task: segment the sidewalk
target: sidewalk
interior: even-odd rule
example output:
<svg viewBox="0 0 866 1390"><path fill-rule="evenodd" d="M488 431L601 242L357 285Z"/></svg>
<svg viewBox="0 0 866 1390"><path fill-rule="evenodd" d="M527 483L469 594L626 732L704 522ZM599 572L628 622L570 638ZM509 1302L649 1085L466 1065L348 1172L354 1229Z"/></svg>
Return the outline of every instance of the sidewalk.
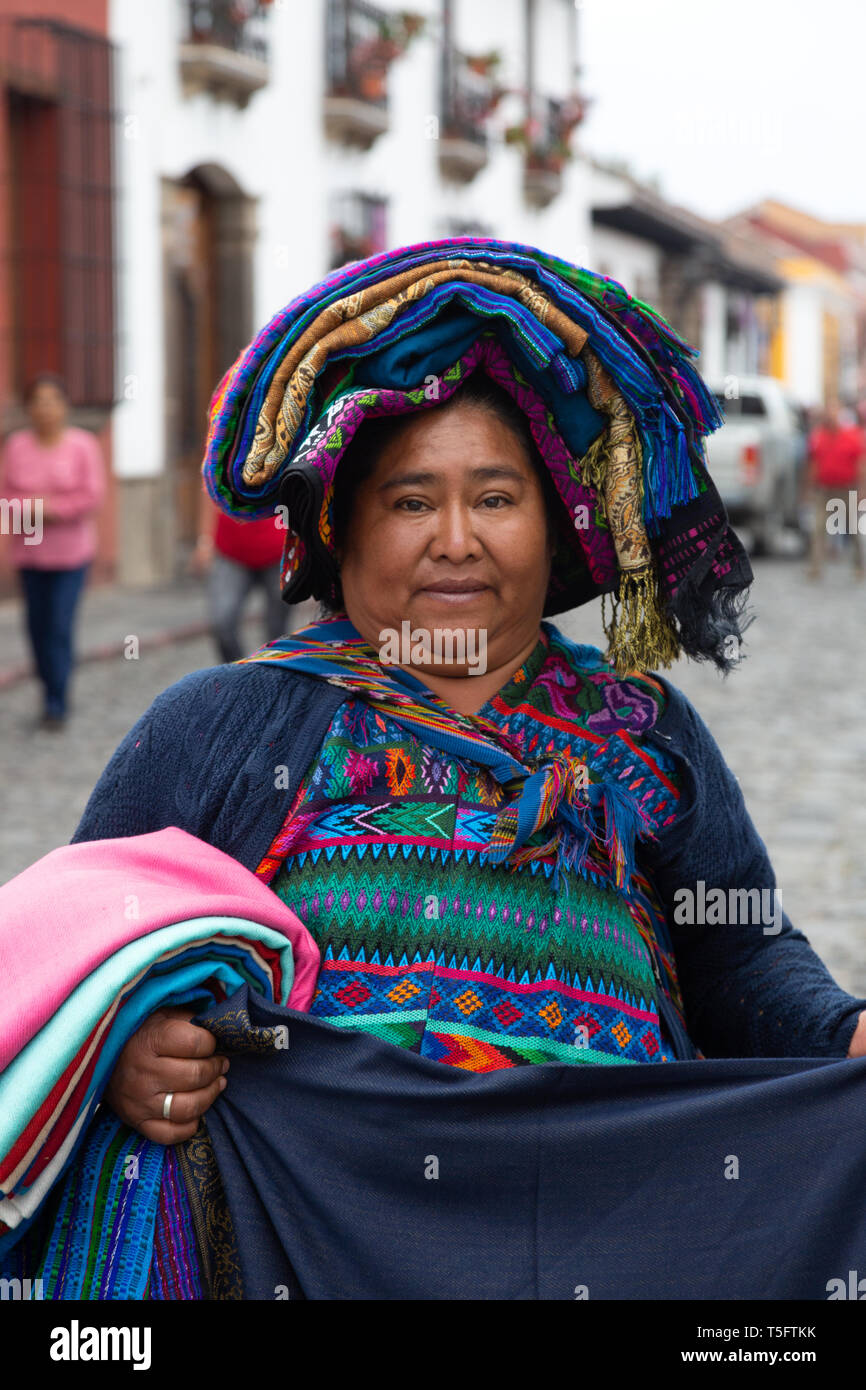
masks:
<svg viewBox="0 0 866 1390"><path fill-rule="evenodd" d="M169 585L146 589L128 589L112 584L94 587L85 591L78 619L76 645L78 663L84 663L112 658L122 653L128 638L137 637L140 652L195 638L209 633L205 581L186 576ZM13 598L0 602L0 691L32 675L32 665L23 626L22 602ZM243 622L258 621L263 602L262 596L258 592L250 598Z"/></svg>

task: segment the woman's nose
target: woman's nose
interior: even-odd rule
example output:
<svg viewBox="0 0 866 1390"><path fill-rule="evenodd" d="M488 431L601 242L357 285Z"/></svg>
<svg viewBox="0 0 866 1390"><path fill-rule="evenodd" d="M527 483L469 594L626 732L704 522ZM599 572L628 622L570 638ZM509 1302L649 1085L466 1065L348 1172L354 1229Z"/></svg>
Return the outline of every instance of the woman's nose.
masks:
<svg viewBox="0 0 866 1390"><path fill-rule="evenodd" d="M433 542L434 552L440 556L456 562L480 553L481 545L478 537L473 509L461 503L456 503L442 506L437 513L435 537Z"/></svg>

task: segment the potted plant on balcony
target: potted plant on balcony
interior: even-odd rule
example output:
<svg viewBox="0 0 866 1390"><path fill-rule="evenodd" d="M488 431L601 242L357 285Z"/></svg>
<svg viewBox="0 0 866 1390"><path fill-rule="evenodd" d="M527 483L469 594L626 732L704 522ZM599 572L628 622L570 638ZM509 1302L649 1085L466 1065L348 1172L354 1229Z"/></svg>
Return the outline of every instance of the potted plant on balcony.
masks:
<svg viewBox="0 0 866 1390"><path fill-rule="evenodd" d="M356 45L352 51L349 66L354 76L358 91L362 99L379 104L385 99L387 88L387 73L391 64L406 51L409 44L424 26L424 17L409 11L402 11L397 14L383 17L376 36Z"/></svg>
<svg viewBox="0 0 866 1390"><path fill-rule="evenodd" d="M506 144L519 146L526 150L529 148L529 123L525 119L524 121L507 127L504 131L503 137Z"/></svg>
<svg viewBox="0 0 866 1390"><path fill-rule="evenodd" d="M482 76L491 76L501 63L501 55L496 49L485 54L467 55L466 61L471 70Z"/></svg>
<svg viewBox="0 0 866 1390"><path fill-rule="evenodd" d="M547 172L557 174L561 173L567 156L564 147L558 143L549 147L530 147L527 152L526 160L527 168L531 170Z"/></svg>
<svg viewBox="0 0 866 1390"><path fill-rule="evenodd" d="M425 26L426 21L423 15L407 10L399 11L398 18L409 41L422 32Z"/></svg>
<svg viewBox="0 0 866 1390"><path fill-rule="evenodd" d="M349 70L352 75L359 94L365 101L379 102L385 99L388 67L400 51L394 42L380 35L358 44L352 50L349 61Z"/></svg>
<svg viewBox="0 0 866 1390"><path fill-rule="evenodd" d="M413 39L423 31L425 24L424 16L405 10L384 17L379 26L380 40L391 47L392 55L390 61L404 53Z"/></svg>
<svg viewBox="0 0 866 1390"><path fill-rule="evenodd" d="M585 99L574 93L562 105L559 115L559 125L563 138L567 139L573 131L586 117L588 104Z"/></svg>

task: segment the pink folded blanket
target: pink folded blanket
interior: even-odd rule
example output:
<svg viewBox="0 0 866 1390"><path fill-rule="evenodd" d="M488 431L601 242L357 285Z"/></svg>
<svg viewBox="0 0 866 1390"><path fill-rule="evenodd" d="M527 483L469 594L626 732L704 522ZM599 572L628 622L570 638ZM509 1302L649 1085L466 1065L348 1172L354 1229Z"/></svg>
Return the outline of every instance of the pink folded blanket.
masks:
<svg viewBox="0 0 866 1390"><path fill-rule="evenodd" d="M196 918L223 917L253 921L282 933L291 943L294 961L294 980L288 1002L292 1008L307 1010L313 994L321 958L314 939L293 912L247 868L216 848L178 828L170 827L150 834L66 845L48 854L0 888L0 978L3 982L3 1005L0 1011L0 1071L4 1068L39 1031L82 980L125 945L163 927Z"/></svg>

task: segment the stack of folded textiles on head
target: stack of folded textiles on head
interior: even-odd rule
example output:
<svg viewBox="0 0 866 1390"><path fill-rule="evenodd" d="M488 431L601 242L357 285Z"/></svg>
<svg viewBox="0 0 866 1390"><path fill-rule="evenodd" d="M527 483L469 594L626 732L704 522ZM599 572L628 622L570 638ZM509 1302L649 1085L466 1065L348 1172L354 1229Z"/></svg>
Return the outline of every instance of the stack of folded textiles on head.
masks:
<svg viewBox="0 0 866 1390"><path fill-rule="evenodd" d="M209 493L222 510L239 517L265 517L285 505L289 521L281 579L287 601L331 597L338 570L334 544L333 494L337 464L364 420L422 410L448 399L477 370L509 392L523 410L563 506L545 614L567 611L600 594L614 596L614 612L607 626L611 659L619 672L669 665L682 652L727 668L733 663L724 637L738 634L752 569L707 473L703 437L722 423L717 404L692 364L695 353L656 312L614 282L527 246L476 238L409 246L342 269L276 314L227 372L212 398L204 474Z"/></svg>
<svg viewBox="0 0 866 1390"><path fill-rule="evenodd" d="M5 987L0 1025L0 1264L10 1271L41 1279L43 1298L141 1298L147 1291L159 1214L191 1236L189 1202L178 1190L177 1154L129 1129L98 1104L122 1047L145 1018L164 1005L208 1005L229 998L245 984L269 1000L303 1009L309 1005L319 965L319 952L308 932L277 896L234 859L178 828L168 828L151 834L65 846L50 853L0 889L0 969ZM198 1280L198 1262L189 1240L189 1280ZM75 1168L66 1187L58 1181L71 1164ZM48 1225L38 1219L50 1204Z"/></svg>

